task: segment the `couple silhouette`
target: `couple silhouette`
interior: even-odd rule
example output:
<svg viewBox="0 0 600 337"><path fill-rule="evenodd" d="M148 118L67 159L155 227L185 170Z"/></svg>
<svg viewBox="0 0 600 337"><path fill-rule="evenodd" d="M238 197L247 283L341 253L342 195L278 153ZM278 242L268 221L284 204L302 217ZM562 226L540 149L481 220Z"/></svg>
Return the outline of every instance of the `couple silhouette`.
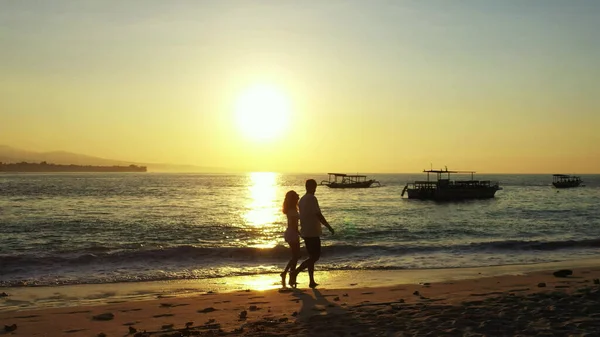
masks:
<svg viewBox="0 0 600 337"><path fill-rule="evenodd" d="M298 285L296 280L299 273L306 269L308 272L310 282L308 287L313 288L318 286L314 279L314 273L315 263L319 260L321 252L321 245L322 225L328 228L333 235L335 232L322 214L315 194L317 186L317 182L313 179L308 179L305 184L306 194L300 198L298 194L294 190L287 191L283 204L283 212L287 217L287 228L284 234L285 241L290 245L292 256L281 275L282 286L286 287L286 278L289 271L289 280L287 284L294 288ZM300 237L302 237L309 257L305 260L296 268L297 263L300 258Z"/></svg>

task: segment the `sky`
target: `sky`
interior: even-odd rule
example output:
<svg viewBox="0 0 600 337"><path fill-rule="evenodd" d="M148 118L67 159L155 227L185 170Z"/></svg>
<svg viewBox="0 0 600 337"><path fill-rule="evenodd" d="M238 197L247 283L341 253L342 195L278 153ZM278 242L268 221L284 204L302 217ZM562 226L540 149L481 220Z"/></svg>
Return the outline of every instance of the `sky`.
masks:
<svg viewBox="0 0 600 337"><path fill-rule="evenodd" d="M120 160L198 165L248 171L303 172L418 172L431 166L492 173L600 173L600 2L593 0L566 1L546 0L383 1L189 0L80 0L66 1L0 0L0 144L36 151L61 150ZM256 88L266 88L259 95Z"/></svg>

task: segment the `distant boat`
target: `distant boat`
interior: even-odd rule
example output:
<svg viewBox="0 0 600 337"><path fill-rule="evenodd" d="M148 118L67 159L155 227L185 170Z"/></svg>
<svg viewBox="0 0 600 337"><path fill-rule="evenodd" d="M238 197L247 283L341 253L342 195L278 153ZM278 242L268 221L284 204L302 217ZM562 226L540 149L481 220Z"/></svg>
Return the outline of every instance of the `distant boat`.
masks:
<svg viewBox="0 0 600 337"><path fill-rule="evenodd" d="M368 188L374 185L381 186L378 180L371 179L367 180L367 176L363 175L351 175L340 173L328 173L328 180L324 180L319 184L327 186L331 188Z"/></svg>
<svg viewBox="0 0 600 337"><path fill-rule="evenodd" d="M553 183L552 183L555 188L567 188L576 187L580 186L583 182L579 176L575 176L560 174L554 174L553 177Z"/></svg>
<svg viewBox="0 0 600 337"><path fill-rule="evenodd" d="M408 192L408 199L435 200L454 200L477 199L485 199L494 198L496 191L501 190L498 182L494 182L487 180L475 180L473 176L474 171L450 171L446 169L444 170L425 170L422 172L427 173L427 181L418 181L406 184L402 192L401 196ZM471 174L471 180L462 180L450 181L450 174L462 174ZM437 180L430 180L430 174L434 174L437 176Z"/></svg>

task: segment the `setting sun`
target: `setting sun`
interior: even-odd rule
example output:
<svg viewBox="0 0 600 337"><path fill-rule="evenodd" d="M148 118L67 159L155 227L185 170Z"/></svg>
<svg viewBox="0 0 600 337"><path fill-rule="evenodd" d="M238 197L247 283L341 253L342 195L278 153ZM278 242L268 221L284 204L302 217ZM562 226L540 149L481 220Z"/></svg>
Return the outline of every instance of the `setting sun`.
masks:
<svg viewBox="0 0 600 337"><path fill-rule="evenodd" d="M238 125L244 135L254 140L269 140L280 136L287 127L291 111L289 102L285 94L276 88L262 85L252 87L243 92L239 97L235 106L235 117Z"/></svg>

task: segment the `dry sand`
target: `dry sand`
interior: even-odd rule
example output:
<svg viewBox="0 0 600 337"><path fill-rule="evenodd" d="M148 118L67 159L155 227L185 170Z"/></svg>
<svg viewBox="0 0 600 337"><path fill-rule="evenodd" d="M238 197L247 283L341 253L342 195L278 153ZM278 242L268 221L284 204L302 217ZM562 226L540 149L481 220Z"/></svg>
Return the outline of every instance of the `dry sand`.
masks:
<svg viewBox="0 0 600 337"><path fill-rule="evenodd" d="M558 278L552 274L557 268L516 275L500 275L491 276L481 273L479 278L366 287L351 282L346 289L327 289L324 281L318 289L306 289L301 286L297 289L239 290L231 292L206 292L170 297L167 293L150 300L113 299L98 304L23 310L9 304L15 300L10 292L0 302L4 309L0 314L0 322L9 330L16 324L14 331L0 331L7 336L252 336L552 336L600 336L600 324L600 264L596 264L572 269L573 275ZM365 274L356 271L357 279L366 281ZM270 275L275 281L278 275Z"/></svg>

